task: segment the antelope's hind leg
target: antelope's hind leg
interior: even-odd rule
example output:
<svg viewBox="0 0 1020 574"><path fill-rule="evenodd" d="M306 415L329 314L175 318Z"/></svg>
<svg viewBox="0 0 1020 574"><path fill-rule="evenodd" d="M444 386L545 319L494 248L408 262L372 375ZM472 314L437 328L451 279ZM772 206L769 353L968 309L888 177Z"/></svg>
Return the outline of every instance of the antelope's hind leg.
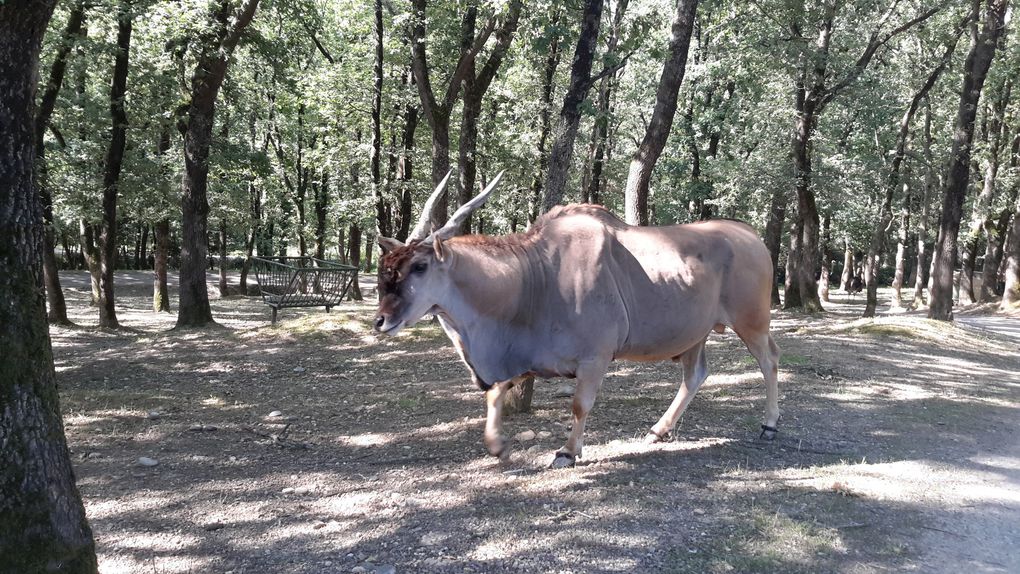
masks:
<svg viewBox="0 0 1020 574"><path fill-rule="evenodd" d="M680 360L683 366L683 381L673 401L666 411L645 437L645 443L652 443L664 441L673 430L679 418L688 406L702 384L708 376L707 364L704 350L707 338L697 345L682 354Z"/></svg>
<svg viewBox="0 0 1020 574"><path fill-rule="evenodd" d="M780 350L768 330L746 337L739 333L750 353L755 357L763 374L766 392L765 418L760 437L766 440L773 440L778 432L777 425L780 414L778 403L778 367L780 355Z"/></svg>

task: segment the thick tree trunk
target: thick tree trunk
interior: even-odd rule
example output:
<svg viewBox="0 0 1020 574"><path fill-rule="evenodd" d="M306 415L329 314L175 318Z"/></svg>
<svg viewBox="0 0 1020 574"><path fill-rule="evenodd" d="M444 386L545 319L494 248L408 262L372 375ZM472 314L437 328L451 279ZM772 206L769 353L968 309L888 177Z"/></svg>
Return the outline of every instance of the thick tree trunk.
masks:
<svg viewBox="0 0 1020 574"><path fill-rule="evenodd" d="M788 261L787 292L784 309L801 308L809 312L823 311L818 295L816 276L818 245L819 219L814 193L811 188L812 168L812 138L815 124L814 105L810 102L805 102L803 97L798 97L798 114L792 142L795 172L795 189L797 200L797 215L794 232L798 236L791 239L791 248Z"/></svg>
<svg viewBox="0 0 1020 574"><path fill-rule="evenodd" d="M153 312L170 312L167 280L167 273L170 229L169 219L162 219L154 225L155 246L154 253L153 298Z"/></svg>
<svg viewBox="0 0 1020 574"><path fill-rule="evenodd" d="M545 183L545 196L543 202L543 211L547 211L563 202L570 165L581 116L581 106L592 84L591 72L597 41L603 8L603 0L584 0L581 28L574 54L569 84L564 99L555 131L556 136L550 154Z"/></svg>
<svg viewBox="0 0 1020 574"><path fill-rule="evenodd" d="M202 46L191 85L191 101L188 111L188 124L184 134L185 170L182 182L182 208L180 289L177 327L198 327L213 323L206 281L207 238L209 206L207 196L209 166L208 161L212 136L216 97L225 75L229 59L242 33L250 22L260 0L243 0L230 25L227 21L232 14L230 1L225 1L217 7L214 17L220 30L211 44Z"/></svg>
<svg viewBox="0 0 1020 574"><path fill-rule="evenodd" d="M667 141L676 111L678 94L684 76L691 35L693 31L698 0L677 0L677 10L673 20L668 59L664 65L657 89L655 105L644 136L631 160L625 191L625 220L632 225L649 225L648 203L649 185L652 171Z"/></svg>
<svg viewBox="0 0 1020 574"><path fill-rule="evenodd" d="M786 263L786 273L784 289L784 309L797 308L802 307L801 286L797 279L797 268L800 264L799 260L802 247L801 243L803 236L803 223L798 212L796 214L790 231L789 244L789 250Z"/></svg>
<svg viewBox="0 0 1020 574"><path fill-rule="evenodd" d="M936 247L934 277L928 318L940 320L952 320L953 294L953 272L955 265L958 235L968 180L975 118L982 87L995 53L997 41L1004 27L1007 0L985 0L985 13L978 31L978 24L973 25L971 48L964 65L963 82L955 126L948 175L943 195L939 240Z"/></svg>
<svg viewBox="0 0 1020 574"><path fill-rule="evenodd" d="M0 370L0 532L0 561L5 572L96 573L95 546L75 480L62 423L46 315L42 263L45 245L42 209L34 184L35 139L34 108L38 61L43 34L55 4L54 0L10 0L0 5L0 181L4 182L0 200Z"/></svg>
<svg viewBox="0 0 1020 574"><path fill-rule="evenodd" d="M117 203L120 175L126 144L127 118L124 103L126 93L133 14L127 0L122 0L118 5L118 25L117 50L110 93L110 113L112 124L111 137L106 156L103 185L103 218L99 254L100 276L99 323L100 328L119 328L115 307L114 274L116 263L117 233Z"/></svg>

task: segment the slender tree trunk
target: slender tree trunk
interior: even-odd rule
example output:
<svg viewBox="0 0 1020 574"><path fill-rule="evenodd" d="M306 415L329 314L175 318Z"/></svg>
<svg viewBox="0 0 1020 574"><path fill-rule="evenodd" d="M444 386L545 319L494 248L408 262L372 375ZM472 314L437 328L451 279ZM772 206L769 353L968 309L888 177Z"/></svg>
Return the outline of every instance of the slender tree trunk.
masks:
<svg viewBox="0 0 1020 574"><path fill-rule="evenodd" d="M4 185L0 198L0 360L0 512L0 561L5 572L96 573L95 547L75 479L63 428L46 317L42 262L45 245L42 207L34 185L35 133L34 102L42 38L55 4L54 0L10 0L0 6L0 180Z"/></svg>
<svg viewBox="0 0 1020 574"><path fill-rule="evenodd" d="M779 263L783 228L785 219L786 203L785 191L777 186L773 191L770 204L769 217L766 227L764 241L770 253L773 269L773 279L771 293L771 305L778 308L781 304L779 289Z"/></svg>
<svg viewBox="0 0 1020 574"><path fill-rule="evenodd" d="M586 184L582 186L583 202L598 204L602 202L601 189L604 182L603 174L606 162L609 127L613 107L612 99L619 72L612 74L608 74L601 79L598 91L597 110L592 132L592 138L589 150L590 170L585 173ZM609 33L606 50L606 54L616 54L618 50L618 45L624 17L629 4L629 0L618 0L613 18L613 23Z"/></svg>
<svg viewBox="0 0 1020 574"><path fill-rule="evenodd" d="M1001 266L1004 246L1004 240L1009 230L1013 214L1011 210L1007 209L1000 212L998 220L987 224L993 229L989 232L982 273L982 282L979 301L985 303L994 301L998 295L997 289L1000 275L999 271Z"/></svg>
<svg viewBox="0 0 1020 574"><path fill-rule="evenodd" d="M788 261L787 292L784 309L803 308L807 311L814 312L823 310L818 295L817 282L815 276L816 271L819 218L814 194L811 188L813 134L816 119L812 102L804 102L802 96L798 101L798 115L793 138L793 153L795 169L795 188L798 206L795 227L796 237L791 239L791 248Z"/></svg>
<svg viewBox="0 0 1020 574"><path fill-rule="evenodd" d="M905 276L906 254L910 216L910 205L912 200L908 183L904 181L904 201L901 209L900 216L896 256L895 263L895 273L892 285L893 292L892 299L892 307L897 308L903 308L902 293Z"/></svg>
<svg viewBox="0 0 1020 574"><path fill-rule="evenodd" d="M919 219L917 242L916 274L913 298L911 306L916 308L924 305L924 289L929 276L929 264L927 260L927 246L929 226L930 194L935 182L935 169L932 151L931 121L932 117L930 101L925 97L924 147L925 175L921 199L921 213Z"/></svg>
<svg viewBox="0 0 1020 574"><path fill-rule="evenodd" d="M219 238L219 282L218 287L222 298L228 296L227 265L227 223L224 217L220 219Z"/></svg>
<svg viewBox="0 0 1020 574"><path fill-rule="evenodd" d="M140 251L138 260L139 259L140 264L136 266L139 269L143 269L147 268L147 258L148 254L147 250L149 238L149 223L144 223L141 228Z"/></svg>
<svg viewBox="0 0 1020 574"><path fill-rule="evenodd" d="M357 224L352 224L350 227L348 243L349 247L349 253L348 262L360 272L361 264L361 230ZM350 294L351 299L358 301L363 300L363 296L356 276L351 285Z"/></svg>
<svg viewBox="0 0 1020 574"><path fill-rule="evenodd" d="M214 39L207 45L202 46L191 84L191 101L188 111L188 123L184 134L185 170L182 182L182 208L180 289L177 327L197 327L213 323L206 281L207 238L209 206L207 196L209 166L208 161L212 136L216 97L225 76L230 57L241 35L254 16L259 0L243 0L235 14L229 0L224 0L215 10L214 17L218 30Z"/></svg>
<svg viewBox="0 0 1020 574"><path fill-rule="evenodd" d="M410 182L413 178L413 167L412 158L414 146L414 138L419 119L419 107L408 103L404 108L403 117L404 121L401 137L401 150L397 164L397 178L399 182L400 196L400 203L399 210L400 216L399 225L395 232L395 238L402 242L406 241L409 233L412 217L413 203ZM404 85L413 82L413 73L409 70L405 75Z"/></svg>
<svg viewBox="0 0 1020 574"><path fill-rule="evenodd" d="M549 159L547 148L551 125L552 99L555 86L555 73L558 67L560 56L560 35L555 31L544 63L542 78L543 78L541 95L539 119L538 165L532 177L531 194L531 207L529 215L529 221L534 221L538 216L542 202L545 179L545 173L548 167ZM561 8L555 7L550 28L555 30L559 23L560 13Z"/></svg>
<svg viewBox="0 0 1020 574"><path fill-rule="evenodd" d="M52 198L48 185L48 172L45 157L45 146L44 135L53 113L62 84L71 50L80 37L84 26L85 16L84 0L76 0L72 6L51 67L48 79L37 110L35 131L36 171L36 185L42 205L45 229L45 245L43 253L44 280L46 288L48 307L47 316L50 323L68 325L72 324L67 316L66 304L60 282L55 254L55 237Z"/></svg>
<svg viewBox="0 0 1020 574"><path fill-rule="evenodd" d="M90 288L91 295L90 304L94 306L99 305L100 295L100 281L99 250L96 241L96 226L91 223L80 219L80 242L85 263L90 275Z"/></svg>
<svg viewBox="0 0 1020 574"><path fill-rule="evenodd" d="M943 196L939 238L936 248L933 288L928 317L937 320L952 320L953 294L953 272L955 265L958 235L968 180L975 118L982 87L994 56L998 39L1003 31L1007 0L986 0L984 14L979 31L976 22L972 27L972 44L964 65L963 83L954 131L952 152Z"/></svg>
<svg viewBox="0 0 1020 574"><path fill-rule="evenodd" d="M1005 287L1000 306L1000 310L1010 310L1020 307L1020 197L1015 206L1009 233L1006 240L1005 261Z"/></svg>
<svg viewBox="0 0 1020 574"><path fill-rule="evenodd" d="M124 103L128 73L132 20L131 7L127 0L118 3L118 25L117 50L110 94L110 114L112 123L111 140L106 154L103 187L103 218L99 254L100 278L99 327L115 329L119 327L115 306L114 279L117 242L117 203L120 175L126 144L127 118Z"/></svg>
<svg viewBox="0 0 1020 574"><path fill-rule="evenodd" d="M169 220L165 218L154 224L155 245L154 254L153 297L153 312L170 312L167 280L167 272L169 245L170 225Z"/></svg>
<svg viewBox="0 0 1020 574"><path fill-rule="evenodd" d="M789 239L789 250L786 263L786 275L784 289L784 309L799 308L803 306L801 295L801 286L797 276L800 263L804 225L799 212L795 214Z"/></svg>
<svg viewBox="0 0 1020 574"><path fill-rule="evenodd" d="M542 210L547 211L563 202L566 185L575 142L581 116L581 106L591 86L592 81L591 74L603 8L603 0L585 0L581 28L574 54L569 84L566 92L555 132L556 136L550 153L545 185L545 196Z"/></svg>
<svg viewBox="0 0 1020 574"><path fill-rule="evenodd" d="M831 273L831 267L830 244L831 240L830 233L830 214L826 212L822 221L822 242L820 250L821 257L821 261L819 283L819 298L825 302L829 302L829 276Z"/></svg>
<svg viewBox="0 0 1020 574"><path fill-rule="evenodd" d="M370 151L370 166L372 181L372 194L374 199L376 212L376 225L379 233L387 237L392 237L391 222L388 217L382 187L381 169L380 165L382 152L382 102L384 53L383 34L383 9L382 0L374 0L374 23L373 34L374 46L373 89L371 117L372 121L372 139Z"/></svg>
<svg viewBox="0 0 1020 574"><path fill-rule="evenodd" d="M698 0L677 0L677 9L672 26L672 34L669 46L669 56L663 68L656 94L655 106L644 136L631 161L625 192L625 220L632 225L649 225L648 199L651 174L668 138L676 111L678 94L684 76L691 35L694 27Z"/></svg>

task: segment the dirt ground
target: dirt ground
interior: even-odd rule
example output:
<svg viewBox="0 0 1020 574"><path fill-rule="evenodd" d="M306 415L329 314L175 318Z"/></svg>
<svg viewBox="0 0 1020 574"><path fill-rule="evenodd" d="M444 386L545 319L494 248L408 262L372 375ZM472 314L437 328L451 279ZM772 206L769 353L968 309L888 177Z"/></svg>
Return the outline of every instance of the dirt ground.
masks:
<svg viewBox="0 0 1020 574"><path fill-rule="evenodd" d="M545 572L968 572L1020 572L1020 349L1015 318L978 314L952 325L932 323L915 314L886 314L877 320L857 320L864 301L838 293L821 317L774 313L774 334L784 353L780 373L782 419L778 441L758 440L765 395L756 365L733 333L711 336L708 352L711 375L683 418L673 441L647 447L640 440L670 402L683 373L679 365L618 363L607 377L588 427L584 457L575 469L545 470L570 423L569 398L553 396L563 380L537 386L533 413L512 416L505 423L515 449L506 463L488 457L482 448L483 399L438 326L425 322L393 339L378 338L369 330L374 294L326 314L320 309L284 312L275 328L259 298L231 297L212 301L219 328L174 333L175 315L150 313L150 276L130 272L117 275L121 332L100 332L80 274L67 273L68 303L77 328L51 329L67 432L81 490L98 545L102 573Z"/></svg>

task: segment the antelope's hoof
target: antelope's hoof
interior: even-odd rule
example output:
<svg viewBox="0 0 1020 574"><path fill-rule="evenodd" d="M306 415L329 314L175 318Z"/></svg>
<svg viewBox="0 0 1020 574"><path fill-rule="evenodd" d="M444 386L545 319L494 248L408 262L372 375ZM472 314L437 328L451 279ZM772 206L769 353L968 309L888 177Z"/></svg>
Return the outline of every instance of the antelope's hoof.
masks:
<svg viewBox="0 0 1020 574"><path fill-rule="evenodd" d="M670 438L670 434L668 431L660 435L653 430L648 432L644 438L644 444L652 444L664 442L668 441Z"/></svg>
<svg viewBox="0 0 1020 574"><path fill-rule="evenodd" d="M758 438L765 440L770 441L775 440L778 430L779 429L763 424L761 426L762 431Z"/></svg>
<svg viewBox="0 0 1020 574"><path fill-rule="evenodd" d="M574 467L576 462L576 458L574 455L564 452L557 452L553 461L550 465L549 469L557 469Z"/></svg>
<svg viewBox="0 0 1020 574"><path fill-rule="evenodd" d="M485 441L485 445L490 455L505 460L509 455L510 450L509 446L509 442L506 437L500 435L497 439Z"/></svg>

